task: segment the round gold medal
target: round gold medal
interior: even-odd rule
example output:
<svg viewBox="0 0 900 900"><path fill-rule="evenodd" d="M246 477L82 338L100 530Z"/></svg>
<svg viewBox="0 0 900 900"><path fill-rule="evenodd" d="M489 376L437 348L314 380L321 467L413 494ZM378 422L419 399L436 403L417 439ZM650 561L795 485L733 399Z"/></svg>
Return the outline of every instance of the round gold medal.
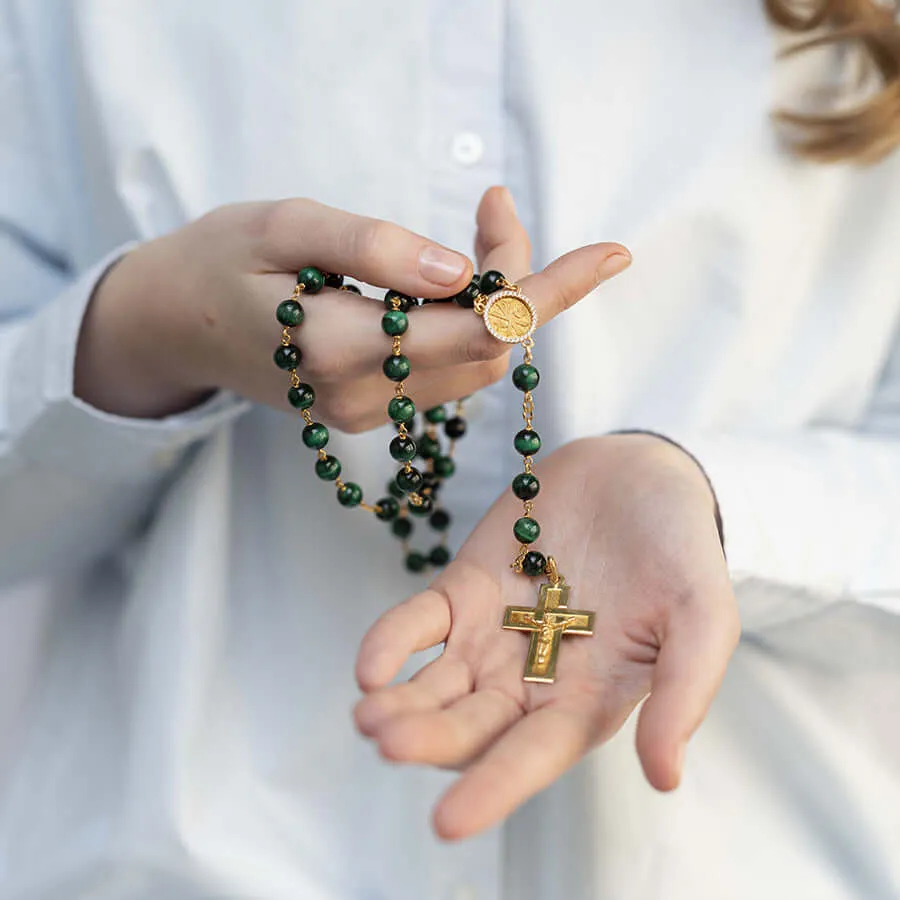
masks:
<svg viewBox="0 0 900 900"><path fill-rule="evenodd" d="M517 290L503 290L490 296L484 309L483 318L487 330L500 341L508 343L520 343L530 336L537 326L537 314L532 302Z"/></svg>

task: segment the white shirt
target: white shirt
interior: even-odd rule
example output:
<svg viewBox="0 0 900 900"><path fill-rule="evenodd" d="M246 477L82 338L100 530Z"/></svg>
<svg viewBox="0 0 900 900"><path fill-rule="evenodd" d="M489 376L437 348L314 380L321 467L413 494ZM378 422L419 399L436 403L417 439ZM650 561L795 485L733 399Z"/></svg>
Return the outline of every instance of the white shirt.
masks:
<svg viewBox="0 0 900 900"><path fill-rule="evenodd" d="M900 660L900 157L870 169L808 166L780 152L767 117L777 91L774 44L759 3L750 0L487 2L227 2L1 0L0 18L0 582L8 591L0 610L0 894L7 900L95 900L516 898L890 898L900 893L900 730L896 718ZM455 847L438 846L427 829L428 811L445 775L385 766L352 730L353 660L360 636L379 613L414 589L386 530L338 507L299 440L300 420L222 395L186 415L140 423L100 413L72 396L72 368L80 320L97 279L131 242L152 238L226 202L297 195L397 222L468 251L476 201L491 183L509 184L535 243L535 265L596 239L622 240L635 254L632 269L537 335L542 381L538 423L549 445L632 425L671 433L706 465L719 495L746 634L710 718L692 746L684 785L674 797L657 797L642 783L626 732L495 832ZM451 493L456 546L513 473L518 411L510 387L501 384L474 399ZM384 433L335 440L342 460L371 497L382 494ZM829 74L817 60L794 72L800 85Z"/></svg>

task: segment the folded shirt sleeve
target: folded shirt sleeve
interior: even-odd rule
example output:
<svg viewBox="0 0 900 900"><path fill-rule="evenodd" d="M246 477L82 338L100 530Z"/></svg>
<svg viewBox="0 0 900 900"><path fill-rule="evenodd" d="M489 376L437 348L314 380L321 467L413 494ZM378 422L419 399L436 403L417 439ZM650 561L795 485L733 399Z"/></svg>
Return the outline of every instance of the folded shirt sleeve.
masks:
<svg viewBox="0 0 900 900"><path fill-rule="evenodd" d="M128 248L123 246L66 286L35 312L0 320L0 585L82 564L110 552L129 539L146 520L161 490L188 449L247 410L247 402L222 392L188 412L157 420L132 420L97 411L73 394L75 352L82 320L95 287L106 271ZM27 252L19 245L6 241L0 248L0 266L21 267L24 261L10 257Z"/></svg>
<svg viewBox="0 0 900 900"><path fill-rule="evenodd" d="M747 576L872 603L900 614L900 436L859 432L834 428L817 428L786 434L684 434L676 436L701 462L714 487L722 514L729 565L735 577Z"/></svg>

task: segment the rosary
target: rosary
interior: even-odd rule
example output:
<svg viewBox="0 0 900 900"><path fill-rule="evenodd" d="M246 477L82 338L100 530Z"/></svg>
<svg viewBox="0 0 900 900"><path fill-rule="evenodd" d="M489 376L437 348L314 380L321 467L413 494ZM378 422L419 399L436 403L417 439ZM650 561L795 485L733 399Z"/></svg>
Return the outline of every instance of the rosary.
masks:
<svg viewBox="0 0 900 900"><path fill-rule="evenodd" d="M307 266L299 272L293 295L279 304L275 315L282 328L281 344L274 353L275 364L290 375L288 402L301 413L306 424L301 436L305 445L318 453L315 469L318 478L336 483L338 502L344 507L361 509L390 524L393 534L403 541L406 568L415 573L446 565L451 559L444 535L452 520L438 499L444 483L456 471L453 456L456 441L465 435L464 401L457 401L452 416L443 405L423 411L423 434L411 437L417 412L414 401L406 395L405 382L411 371L410 361L401 351L401 337L409 330L409 311L420 304L416 299L392 290L386 292L381 328L393 344L382 366L385 376L396 386L386 412L398 431L389 446L390 455L400 466L387 488L389 494L372 505L364 503L360 485L342 479L341 461L326 451L330 430L311 416L316 391L297 374L303 356L292 340L292 329L299 327L305 318L300 295L317 293L326 287L361 294L358 287L344 283L344 277ZM538 323L535 307L519 288L493 269L477 277L461 292L448 300L481 316L489 333L501 342L522 345L525 359L512 372L513 385L523 393L523 428L514 437L514 447L523 458L523 471L512 480L512 491L523 503L523 515L513 523L513 533L520 547L510 568L529 577L547 575L548 582L541 585L537 607L506 607L502 628L531 633L531 640L523 677L526 682L553 683L562 634L592 636L594 612L568 609L569 589L554 559L530 547L540 537L541 527L532 513L541 484L533 472L533 458L542 445L539 434L533 429L534 403L532 394L541 377L533 362L533 334ZM441 541L426 554L409 548L408 541L414 529L414 518L427 518L431 528L443 535ZM449 443L444 453L437 433L440 424ZM418 457L424 461L423 472L412 464Z"/></svg>

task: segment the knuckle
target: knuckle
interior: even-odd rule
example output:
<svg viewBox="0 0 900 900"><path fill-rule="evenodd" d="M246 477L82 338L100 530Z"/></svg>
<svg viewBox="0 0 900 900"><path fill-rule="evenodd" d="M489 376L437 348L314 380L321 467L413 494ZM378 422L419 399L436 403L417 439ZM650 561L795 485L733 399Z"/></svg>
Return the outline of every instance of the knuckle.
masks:
<svg viewBox="0 0 900 900"><path fill-rule="evenodd" d="M298 224L314 204L312 200L305 198L291 198L262 204L257 213L259 217L257 229L265 243L276 243L284 240L286 235L295 235L298 230Z"/></svg>

